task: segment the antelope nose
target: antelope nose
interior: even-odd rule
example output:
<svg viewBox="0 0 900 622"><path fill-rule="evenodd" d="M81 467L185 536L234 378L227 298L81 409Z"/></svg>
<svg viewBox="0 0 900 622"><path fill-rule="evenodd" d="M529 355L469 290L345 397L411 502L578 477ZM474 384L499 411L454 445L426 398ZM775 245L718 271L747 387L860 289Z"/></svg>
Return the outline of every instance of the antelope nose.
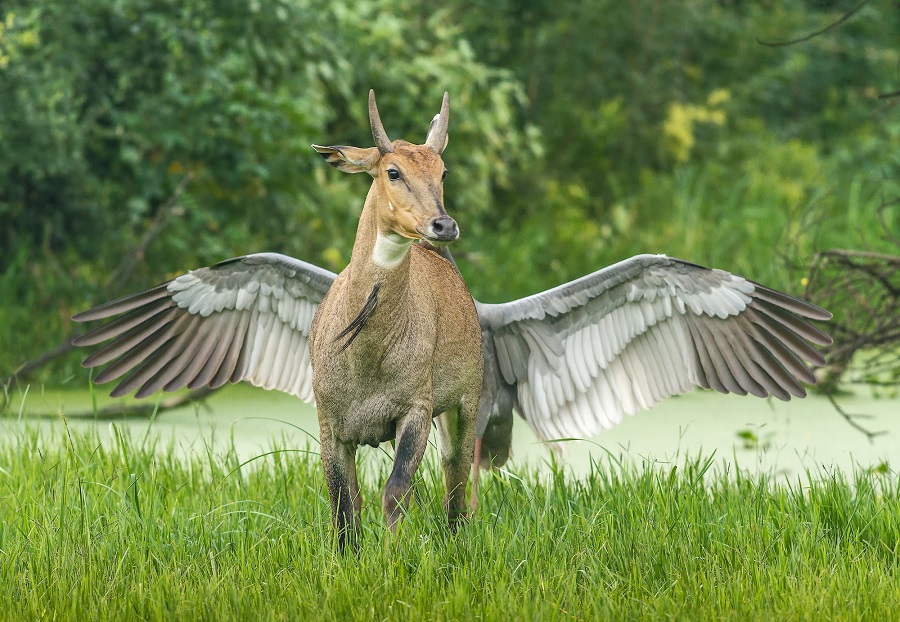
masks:
<svg viewBox="0 0 900 622"><path fill-rule="evenodd" d="M441 241L451 241L456 240L459 236L459 229L455 220L448 216L441 216L432 220L428 228L434 239Z"/></svg>

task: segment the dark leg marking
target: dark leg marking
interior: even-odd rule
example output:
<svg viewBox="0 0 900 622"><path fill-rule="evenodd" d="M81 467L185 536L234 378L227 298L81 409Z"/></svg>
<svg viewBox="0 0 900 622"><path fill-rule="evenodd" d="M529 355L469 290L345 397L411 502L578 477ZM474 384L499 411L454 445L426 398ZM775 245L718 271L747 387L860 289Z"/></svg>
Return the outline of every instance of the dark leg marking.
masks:
<svg viewBox="0 0 900 622"><path fill-rule="evenodd" d="M382 501L387 524L392 532L396 532L398 524L407 508L410 495L412 478L422 460L427 444L431 410L417 407L407 415L398 425L397 441L393 469L384 489Z"/></svg>

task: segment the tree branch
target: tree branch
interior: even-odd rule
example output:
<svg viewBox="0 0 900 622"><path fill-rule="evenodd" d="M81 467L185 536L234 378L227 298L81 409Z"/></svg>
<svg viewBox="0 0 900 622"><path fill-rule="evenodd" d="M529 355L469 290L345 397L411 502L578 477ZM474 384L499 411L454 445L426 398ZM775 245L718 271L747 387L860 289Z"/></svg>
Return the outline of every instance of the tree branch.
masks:
<svg viewBox="0 0 900 622"><path fill-rule="evenodd" d="M163 202L137 246L123 259L107 280L103 287L103 291L110 292L119 292L129 280L137 267L144 259L146 250L167 225L170 218L174 213L180 196L194 177L194 173L188 173L176 186L171 195ZM8 389L14 381L24 377L50 362L63 356L75 348L70 342L76 335L71 335L56 346L36 357L22 364L7 376L0 378L0 389Z"/></svg>
<svg viewBox="0 0 900 622"><path fill-rule="evenodd" d="M769 42L763 41L758 38L756 39L757 43L770 47L780 47L792 45L807 41L828 31L836 27L845 22L866 5L870 0L864 0L859 4L836 21L822 29L805 36L792 40L781 42Z"/></svg>
<svg viewBox="0 0 900 622"><path fill-rule="evenodd" d="M120 289L128 282L137 266L144 260L146 251L149 246L163 230L176 210L178 200L194 177L193 173L189 171L176 186L170 196L162 203L150 225L139 243L114 271L107 280L104 286L105 290L115 292Z"/></svg>
<svg viewBox="0 0 900 622"><path fill-rule="evenodd" d="M16 379L26 376L32 372L53 360L66 354L74 348L71 344L71 336L53 348L34 358L22 364L11 373L0 380L0 389L5 389L11 386Z"/></svg>
<svg viewBox="0 0 900 622"><path fill-rule="evenodd" d="M866 436L870 443L872 443L876 437L888 434L885 430L874 432L867 429L856 422L853 418L859 418L868 417L868 415L850 414L843 410L843 408L838 404L833 395L827 394L826 396L835 409L847 422L850 426L862 433Z"/></svg>
<svg viewBox="0 0 900 622"><path fill-rule="evenodd" d="M92 410L81 411L72 413L65 413L65 417L69 419L108 419L131 418L146 418L153 415L178 408L197 402L204 402L208 396L220 390L207 387L202 387L182 395L164 399L157 403L137 403L133 405L126 405L118 404ZM58 414L39 414L37 415L29 415L30 418L56 418Z"/></svg>

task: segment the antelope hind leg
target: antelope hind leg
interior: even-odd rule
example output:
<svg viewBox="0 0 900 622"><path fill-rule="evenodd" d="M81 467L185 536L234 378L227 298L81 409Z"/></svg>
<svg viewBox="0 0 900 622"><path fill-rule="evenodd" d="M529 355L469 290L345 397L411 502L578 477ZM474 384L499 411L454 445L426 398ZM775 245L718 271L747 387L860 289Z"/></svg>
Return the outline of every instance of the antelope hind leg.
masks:
<svg viewBox="0 0 900 622"><path fill-rule="evenodd" d="M340 552L344 552L348 545L357 553L359 545L360 525L359 517L361 505L355 460L356 447L341 443L335 441L330 433L323 428L320 433L321 456L332 509L332 523Z"/></svg>
<svg viewBox="0 0 900 622"><path fill-rule="evenodd" d="M441 447L443 468L445 476L446 490L444 505L447 512L449 527L455 533L460 519L466 517L466 485L473 462L475 421L478 403L474 401L474 408L466 403L442 414L437 419L437 424Z"/></svg>

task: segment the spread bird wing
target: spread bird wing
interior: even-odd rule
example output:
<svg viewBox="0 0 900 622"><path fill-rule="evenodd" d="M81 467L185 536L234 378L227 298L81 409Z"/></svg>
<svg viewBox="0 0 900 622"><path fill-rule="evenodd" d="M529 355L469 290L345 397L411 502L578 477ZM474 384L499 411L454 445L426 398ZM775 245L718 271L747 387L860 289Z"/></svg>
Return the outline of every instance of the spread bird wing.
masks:
<svg viewBox="0 0 900 622"><path fill-rule="evenodd" d="M91 346L108 342L82 362L86 368L110 364L94 378L99 384L124 377L112 392L116 398L137 389L136 397L143 397L159 390L173 391L184 387L221 386L228 382L248 381L257 386L284 391L312 403L312 376L308 342L311 323L317 308L336 277L334 273L291 257L273 253L263 253L234 258L180 276L141 293L122 298L73 316L79 322L119 317L73 340L76 346Z"/></svg>
<svg viewBox="0 0 900 622"><path fill-rule="evenodd" d="M624 415L651 408L668 396L687 392L698 386L726 393L772 395L783 400L806 396L802 383L816 382L810 367L824 364L824 358L811 344L828 345L832 339L806 320L828 320L832 314L814 305L721 270L714 270L662 255L639 255L545 292L503 304L477 304L485 342L486 370L498 375L493 384L515 387L517 408L539 437L545 440L593 435L620 422ZM483 406L479 415L489 416L492 409ZM479 430L484 430L488 422L479 421Z"/></svg>

